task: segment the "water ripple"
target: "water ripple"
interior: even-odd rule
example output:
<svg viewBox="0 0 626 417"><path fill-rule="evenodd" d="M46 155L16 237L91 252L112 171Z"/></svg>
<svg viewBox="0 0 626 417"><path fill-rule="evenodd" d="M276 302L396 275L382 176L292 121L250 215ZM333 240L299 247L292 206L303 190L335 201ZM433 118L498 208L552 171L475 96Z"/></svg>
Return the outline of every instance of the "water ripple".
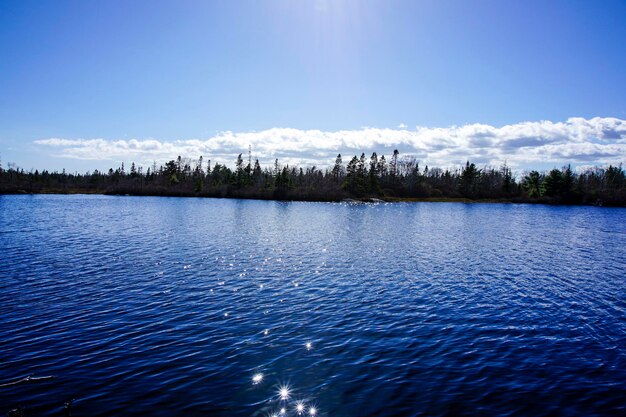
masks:
<svg viewBox="0 0 626 417"><path fill-rule="evenodd" d="M349 416L470 416L620 415L626 413L626 210L580 207L444 204L362 204L290 203L230 200L85 196L0 196L0 413L22 406L29 416L58 416L65 402L73 399L73 415Z"/></svg>

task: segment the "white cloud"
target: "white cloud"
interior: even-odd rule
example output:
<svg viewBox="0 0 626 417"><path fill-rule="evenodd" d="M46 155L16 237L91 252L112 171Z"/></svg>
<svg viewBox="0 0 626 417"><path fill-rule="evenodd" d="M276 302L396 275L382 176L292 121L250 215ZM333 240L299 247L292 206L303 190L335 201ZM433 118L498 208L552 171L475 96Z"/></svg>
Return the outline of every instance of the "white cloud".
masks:
<svg viewBox="0 0 626 417"><path fill-rule="evenodd" d="M396 129L367 127L356 130L327 131L286 128L274 128L256 132L222 132L210 138L167 141L152 139L113 140L109 139L70 139L54 138L38 140L34 144L55 148L57 156L92 160L133 161L147 166L155 160L160 163L180 156L196 158L202 155L206 159L231 165L239 153L247 154L248 145L252 146L253 155L264 165L270 165L276 157L282 163L324 166L332 164L337 154L341 153L345 160L364 151L368 157L374 151L388 155L396 148L404 155L412 155L421 162L433 166L447 167L464 163L467 159L482 164L499 165L506 160L513 168L523 169L541 164L561 165L569 162L582 165L618 163L626 161L626 120L596 117L591 119L571 118L564 122L541 121L525 122L498 127L482 124L473 124L443 128L417 127L410 131L402 124Z"/></svg>

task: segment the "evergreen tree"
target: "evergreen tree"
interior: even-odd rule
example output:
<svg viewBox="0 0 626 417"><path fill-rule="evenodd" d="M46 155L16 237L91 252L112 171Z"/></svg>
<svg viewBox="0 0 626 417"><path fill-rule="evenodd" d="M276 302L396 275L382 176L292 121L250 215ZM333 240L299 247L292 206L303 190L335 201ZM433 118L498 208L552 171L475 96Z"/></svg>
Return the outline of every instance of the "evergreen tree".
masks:
<svg viewBox="0 0 626 417"><path fill-rule="evenodd" d="M347 165L346 170L346 175L343 187L353 194L355 193L357 188L358 164L358 159L355 155Z"/></svg>
<svg viewBox="0 0 626 417"><path fill-rule="evenodd" d="M522 183L522 187L529 197L536 198L542 196L544 191L542 185L543 181L539 171L533 170L526 175L523 179Z"/></svg>
<svg viewBox="0 0 626 417"><path fill-rule="evenodd" d="M559 195L563 192L564 182L563 173L557 169L552 169L549 173L544 179L543 184L545 191L545 195L553 197Z"/></svg>
<svg viewBox="0 0 626 417"><path fill-rule="evenodd" d="M262 174L262 170L259 163L258 159L256 159L254 165L254 167L252 171L252 180L254 184L258 186L261 182L263 177Z"/></svg>
<svg viewBox="0 0 626 417"><path fill-rule="evenodd" d="M381 183L385 183L386 179L388 175L388 166L384 155L382 155L379 160L378 163L378 168L377 170L379 177Z"/></svg>
<svg viewBox="0 0 626 417"><path fill-rule="evenodd" d="M397 180L398 172L398 162L399 152L396 148L393 153L390 165L390 174L392 183L395 184Z"/></svg>
<svg viewBox="0 0 626 417"><path fill-rule="evenodd" d="M622 168L621 163L619 166L615 167L611 165L606 169L603 176L605 177L604 186L609 190L616 190L624 186L625 178L625 174Z"/></svg>
<svg viewBox="0 0 626 417"><path fill-rule="evenodd" d="M475 194L476 188L476 181L480 173L474 164L467 161L466 165L461 174L460 179L459 187L461 192L463 196L472 198Z"/></svg>
<svg viewBox="0 0 626 417"><path fill-rule="evenodd" d="M369 187L368 187L370 191L377 194L380 193L379 178L379 161L376 152L373 152L370 158L369 181Z"/></svg>
<svg viewBox="0 0 626 417"><path fill-rule="evenodd" d="M336 158L334 166L332 172L333 177L336 183L341 183L345 174L344 171L341 154L338 154Z"/></svg>
<svg viewBox="0 0 626 417"><path fill-rule="evenodd" d="M367 192L367 177L366 158L363 152L358 161L357 166L357 192L360 194Z"/></svg>
<svg viewBox="0 0 626 417"><path fill-rule="evenodd" d="M239 188L246 184L245 183L245 173L244 169L243 164L242 154L239 154L236 161L236 184Z"/></svg>
<svg viewBox="0 0 626 417"><path fill-rule="evenodd" d="M194 175L197 179L197 177L202 177L204 176L203 163L203 156L201 155L198 159L196 166L194 170Z"/></svg>

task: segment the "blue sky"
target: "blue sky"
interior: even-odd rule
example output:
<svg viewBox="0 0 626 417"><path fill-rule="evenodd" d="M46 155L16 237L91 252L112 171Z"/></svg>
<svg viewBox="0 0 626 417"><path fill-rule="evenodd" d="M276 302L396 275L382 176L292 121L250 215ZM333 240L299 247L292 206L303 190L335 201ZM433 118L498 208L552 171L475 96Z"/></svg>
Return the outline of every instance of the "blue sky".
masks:
<svg viewBox="0 0 626 417"><path fill-rule="evenodd" d="M251 144L265 162L278 156L289 162L329 164L328 156L341 152L399 149L432 164L454 164L468 157L483 163L500 163L505 158L521 168L557 166L567 162L588 165L626 161L626 2L622 1L225 1L0 1L0 153L4 167L11 161L24 168L85 170L115 166L122 162L174 159L179 151L229 161ZM486 144L476 140L485 128L494 140ZM458 130L465 125L478 127L463 137ZM579 135L582 123L591 133ZM527 145L510 148L512 143Z"/></svg>

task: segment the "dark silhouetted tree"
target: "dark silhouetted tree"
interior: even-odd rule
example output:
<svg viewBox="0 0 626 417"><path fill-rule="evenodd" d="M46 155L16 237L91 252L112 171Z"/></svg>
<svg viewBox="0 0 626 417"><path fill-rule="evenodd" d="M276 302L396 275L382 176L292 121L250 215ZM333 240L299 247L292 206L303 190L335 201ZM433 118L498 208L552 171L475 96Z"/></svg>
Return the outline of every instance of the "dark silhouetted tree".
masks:
<svg viewBox="0 0 626 417"><path fill-rule="evenodd" d="M476 167L474 163L467 161L466 165L461 174L459 184L459 190L463 196L471 198L475 195L476 191L476 183L480 173Z"/></svg>

